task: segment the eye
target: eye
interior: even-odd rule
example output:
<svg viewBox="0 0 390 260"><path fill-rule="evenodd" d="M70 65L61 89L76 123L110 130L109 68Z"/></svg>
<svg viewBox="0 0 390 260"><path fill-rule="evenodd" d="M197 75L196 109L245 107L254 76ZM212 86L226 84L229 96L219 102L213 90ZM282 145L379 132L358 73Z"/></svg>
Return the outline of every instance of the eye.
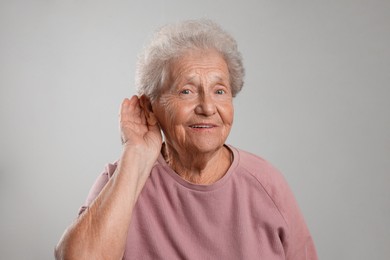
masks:
<svg viewBox="0 0 390 260"><path fill-rule="evenodd" d="M216 94L221 95L225 94L226 92L226 91L222 89L218 89L216 92Z"/></svg>
<svg viewBox="0 0 390 260"><path fill-rule="evenodd" d="M182 94L186 95L190 94L191 91L189 89L185 89L181 91L180 90L180 94Z"/></svg>

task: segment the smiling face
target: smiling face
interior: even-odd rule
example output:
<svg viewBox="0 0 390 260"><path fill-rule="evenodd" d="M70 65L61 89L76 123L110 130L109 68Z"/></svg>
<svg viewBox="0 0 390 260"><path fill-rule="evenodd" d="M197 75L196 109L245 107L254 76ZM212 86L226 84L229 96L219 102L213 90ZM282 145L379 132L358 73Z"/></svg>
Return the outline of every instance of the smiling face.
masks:
<svg viewBox="0 0 390 260"><path fill-rule="evenodd" d="M158 98L153 102L152 107L154 113L165 135L167 144L169 149L173 149L177 154L184 153L189 151L195 153L205 153L214 152L222 148L229 134L233 121L233 113L232 95L229 78L229 71L226 63L222 56L216 51L210 50L206 51L191 51L186 53L171 63L170 70L171 71L168 83L163 89Z"/></svg>

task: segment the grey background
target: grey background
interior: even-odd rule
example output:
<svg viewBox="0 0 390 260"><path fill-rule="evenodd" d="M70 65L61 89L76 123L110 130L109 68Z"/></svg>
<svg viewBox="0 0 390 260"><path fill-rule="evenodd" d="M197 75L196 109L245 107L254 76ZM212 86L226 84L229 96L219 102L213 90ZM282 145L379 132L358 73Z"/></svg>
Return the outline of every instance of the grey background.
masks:
<svg viewBox="0 0 390 260"><path fill-rule="evenodd" d="M242 51L247 73L244 89L235 100L235 122L229 143L257 154L269 160L283 172L295 193L313 236L321 259L390 259L390 157L390 86L390 1L367 0L295 1L183 1L177 0L155 1L40 1L0 0L0 196L0 259L52 259L52 251L64 230L75 217L93 182L106 163L115 160L120 154L117 114L121 99L134 93L133 83L136 57L153 30L163 24L184 19L204 17L212 18L235 36Z"/></svg>

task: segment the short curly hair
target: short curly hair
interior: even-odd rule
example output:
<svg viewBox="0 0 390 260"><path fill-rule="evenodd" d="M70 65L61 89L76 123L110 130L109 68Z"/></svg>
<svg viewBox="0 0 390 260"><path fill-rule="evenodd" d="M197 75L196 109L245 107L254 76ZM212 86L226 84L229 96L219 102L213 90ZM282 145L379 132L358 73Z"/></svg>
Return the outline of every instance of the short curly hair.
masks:
<svg viewBox="0 0 390 260"><path fill-rule="evenodd" d="M188 20L174 24L166 25L156 31L150 43L139 57L136 70L136 86L138 95L145 95L152 101L157 98L169 75L169 67L170 61L181 56L187 52L193 50L217 50L223 57L227 64L229 71L231 89L233 97L243 88L244 78L245 71L243 65L241 53L238 50L237 44L234 38L213 21L206 19Z"/></svg>

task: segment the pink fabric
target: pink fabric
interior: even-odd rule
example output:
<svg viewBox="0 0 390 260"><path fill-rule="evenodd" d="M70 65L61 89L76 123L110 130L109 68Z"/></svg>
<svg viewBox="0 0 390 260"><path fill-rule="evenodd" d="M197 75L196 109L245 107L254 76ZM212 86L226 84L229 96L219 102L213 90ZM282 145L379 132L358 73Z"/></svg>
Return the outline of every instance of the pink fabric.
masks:
<svg viewBox="0 0 390 260"><path fill-rule="evenodd" d="M134 210L128 236L124 259L266 259L313 260L317 259L316 251L312 239L292 193L282 175L266 161L256 156L229 146L234 155L234 160L229 170L223 178L211 185L197 185L189 183L180 178L165 162L161 155L158 159L145 186L140 195ZM115 170L116 165L112 164L107 167L105 172L100 176L91 190L86 203L80 213L93 201Z"/></svg>

